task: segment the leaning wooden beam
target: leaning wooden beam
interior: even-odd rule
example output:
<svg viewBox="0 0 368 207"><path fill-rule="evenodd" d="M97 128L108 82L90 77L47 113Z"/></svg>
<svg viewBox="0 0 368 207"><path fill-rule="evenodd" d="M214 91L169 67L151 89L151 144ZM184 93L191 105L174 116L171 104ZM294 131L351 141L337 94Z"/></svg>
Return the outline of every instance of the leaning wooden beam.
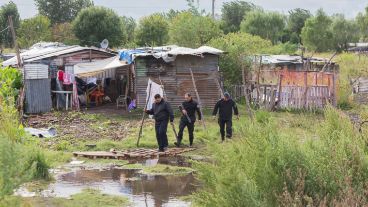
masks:
<svg viewBox="0 0 368 207"><path fill-rule="evenodd" d="M198 100L198 102L200 106L200 111L202 119L202 123L205 130L207 130L206 127L204 118L202 110L202 105L199 95L196 85L193 73L191 68L189 68L189 69L191 76L193 84L194 89Z"/></svg>
<svg viewBox="0 0 368 207"><path fill-rule="evenodd" d="M145 106L143 112L141 123L138 137L137 142L137 146L139 146L140 139L142 134L142 130L146 115L146 112L145 112L147 108L149 100L150 100L151 96L151 91L152 83L150 83L149 87L149 91L148 98L147 98Z"/></svg>
<svg viewBox="0 0 368 207"><path fill-rule="evenodd" d="M335 52L330 58L328 62L326 63L325 64L322 69L321 72L325 72L325 71L327 67L331 62L334 57L336 56L337 52Z"/></svg>

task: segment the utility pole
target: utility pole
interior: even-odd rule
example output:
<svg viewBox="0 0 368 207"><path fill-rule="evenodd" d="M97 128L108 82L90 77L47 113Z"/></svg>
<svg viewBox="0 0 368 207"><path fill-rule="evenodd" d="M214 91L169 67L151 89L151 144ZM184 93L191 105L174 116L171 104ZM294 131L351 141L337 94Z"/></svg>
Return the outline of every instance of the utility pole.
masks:
<svg viewBox="0 0 368 207"><path fill-rule="evenodd" d="M215 19L215 0L212 0L212 18Z"/></svg>
<svg viewBox="0 0 368 207"><path fill-rule="evenodd" d="M17 42L16 36L14 28L12 16L8 16L8 21L9 25L12 35L14 46L14 47L16 51L17 59L18 63L18 67L21 68L22 66L22 65L19 49Z"/></svg>

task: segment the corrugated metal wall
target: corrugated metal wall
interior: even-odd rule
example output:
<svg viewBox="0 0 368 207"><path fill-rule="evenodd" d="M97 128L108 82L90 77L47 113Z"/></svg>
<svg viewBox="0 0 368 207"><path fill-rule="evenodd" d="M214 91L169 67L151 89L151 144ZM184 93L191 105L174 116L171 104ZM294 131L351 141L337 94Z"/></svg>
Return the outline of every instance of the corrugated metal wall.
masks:
<svg viewBox="0 0 368 207"><path fill-rule="evenodd" d="M194 74L198 92L201 100L204 107L213 107L215 103L219 100L221 96L218 87L218 56L212 55L207 55L203 57L195 56L178 56L174 62L169 64L164 63L162 60L151 57L141 58L137 58L135 63L136 77L136 83L137 101L139 107L144 107L145 103L147 83L149 78L159 84L160 82L158 74L160 74L160 78L164 87L167 98L175 110L180 105L183 100L183 97L186 92L190 92L195 99L197 99L194 89L189 69L190 67Z"/></svg>
<svg viewBox="0 0 368 207"><path fill-rule="evenodd" d="M26 108L25 106L26 113L43 113L51 111L52 106L51 95L51 83L50 79L28 79L30 80L25 80L26 96Z"/></svg>

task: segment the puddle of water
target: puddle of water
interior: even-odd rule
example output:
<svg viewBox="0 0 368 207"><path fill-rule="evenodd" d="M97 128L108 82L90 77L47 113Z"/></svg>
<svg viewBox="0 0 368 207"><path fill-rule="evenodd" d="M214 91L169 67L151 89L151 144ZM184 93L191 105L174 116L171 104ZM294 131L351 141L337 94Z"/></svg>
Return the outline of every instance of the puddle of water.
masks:
<svg viewBox="0 0 368 207"><path fill-rule="evenodd" d="M70 172L63 174L59 174L56 178L56 182L50 185L48 189L42 192L41 195L47 197L69 197L74 194L81 192L84 188L90 188L99 189L102 193L114 195L119 195L128 197L133 206L155 206L169 206L186 207L192 204L189 202L179 200L178 197L190 195L196 190L194 177L192 174L163 176L161 175L148 175L140 174L139 170L112 168L108 169L74 169ZM146 166L153 166L159 163L180 166L190 166L183 159L177 158L159 158L161 159L139 160L132 160L131 163L141 163Z"/></svg>

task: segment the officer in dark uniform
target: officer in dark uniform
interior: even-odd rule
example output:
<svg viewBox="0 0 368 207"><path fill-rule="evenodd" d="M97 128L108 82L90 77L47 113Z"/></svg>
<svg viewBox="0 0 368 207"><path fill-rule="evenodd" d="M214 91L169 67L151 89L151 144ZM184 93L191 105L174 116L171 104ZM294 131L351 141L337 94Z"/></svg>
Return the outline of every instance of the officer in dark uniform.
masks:
<svg viewBox="0 0 368 207"><path fill-rule="evenodd" d="M239 120L239 116L238 109L236 103L232 100L229 93L225 91L224 96L224 98L220 99L216 104L214 108L213 113L214 119L219 111L219 115L218 122L220 127L220 131L222 140L223 142L225 139L225 125L226 127L226 137L231 140L232 134L232 119L233 111L235 112L234 113L237 117Z"/></svg>
<svg viewBox="0 0 368 207"><path fill-rule="evenodd" d="M169 103L164 100L159 94L154 95L155 101L152 105L152 109L144 111L148 114L153 115L154 115L155 123L156 138L158 143L159 149L160 152L164 152L167 148L168 147L167 128L169 120L170 120L171 124L173 123L174 119L174 114L172 109Z"/></svg>
<svg viewBox="0 0 368 207"><path fill-rule="evenodd" d="M193 135L196 118L195 112L196 113L197 111L198 116L198 120L200 121L202 117L201 118L201 113L197 102L193 100L191 94L186 92L185 96L185 100L180 107L180 109L182 113L182 115L179 126L178 141L174 144L178 147L180 147L183 136L183 132L186 126L188 129L189 137L190 147L192 147L194 138L194 135Z"/></svg>

